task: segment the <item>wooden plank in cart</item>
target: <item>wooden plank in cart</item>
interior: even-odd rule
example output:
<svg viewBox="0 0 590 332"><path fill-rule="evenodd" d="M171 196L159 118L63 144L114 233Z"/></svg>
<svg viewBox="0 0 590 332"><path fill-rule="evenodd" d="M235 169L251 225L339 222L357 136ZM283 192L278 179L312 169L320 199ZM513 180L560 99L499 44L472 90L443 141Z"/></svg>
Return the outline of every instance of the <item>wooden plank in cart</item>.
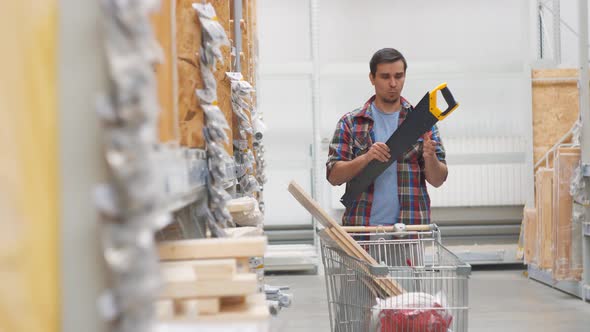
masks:
<svg viewBox="0 0 590 332"><path fill-rule="evenodd" d="M341 226L320 207L298 184L293 181L289 185L288 190L299 202L304 207L325 227L330 229L336 239L333 238L340 246L343 250L352 256L362 260L371 265L378 265L374 258L369 255L348 233L343 230ZM389 296L400 295L404 290L394 281L390 279L380 279L377 282Z"/></svg>

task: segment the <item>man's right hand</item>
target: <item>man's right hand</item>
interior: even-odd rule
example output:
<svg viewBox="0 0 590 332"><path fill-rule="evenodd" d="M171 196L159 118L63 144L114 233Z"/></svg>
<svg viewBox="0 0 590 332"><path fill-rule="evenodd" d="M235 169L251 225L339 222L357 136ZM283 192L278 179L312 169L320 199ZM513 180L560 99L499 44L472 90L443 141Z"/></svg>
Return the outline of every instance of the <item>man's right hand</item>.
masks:
<svg viewBox="0 0 590 332"><path fill-rule="evenodd" d="M387 162L391 158L390 149L385 143L381 142L375 142L363 156L366 160L367 163L373 160L377 160L383 162Z"/></svg>

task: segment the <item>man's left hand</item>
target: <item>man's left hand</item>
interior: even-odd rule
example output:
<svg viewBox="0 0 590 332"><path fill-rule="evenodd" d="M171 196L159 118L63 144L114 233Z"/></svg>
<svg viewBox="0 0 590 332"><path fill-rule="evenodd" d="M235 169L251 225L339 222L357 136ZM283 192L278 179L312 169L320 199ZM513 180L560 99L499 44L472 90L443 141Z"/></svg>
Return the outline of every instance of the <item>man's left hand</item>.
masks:
<svg viewBox="0 0 590 332"><path fill-rule="evenodd" d="M431 138L432 132L429 132L424 135L423 150L423 156L425 159L429 159L436 158L436 147L438 143Z"/></svg>

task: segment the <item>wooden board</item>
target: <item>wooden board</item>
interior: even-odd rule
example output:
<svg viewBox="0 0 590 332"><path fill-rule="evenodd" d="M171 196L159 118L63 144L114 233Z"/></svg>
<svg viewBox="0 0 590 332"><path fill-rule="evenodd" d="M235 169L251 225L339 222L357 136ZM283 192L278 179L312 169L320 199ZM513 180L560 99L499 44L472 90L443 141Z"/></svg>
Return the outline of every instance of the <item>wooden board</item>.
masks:
<svg viewBox="0 0 590 332"><path fill-rule="evenodd" d="M177 316L172 320L176 322L180 321L189 323L193 321L200 323L228 322L261 321L269 319L270 315L269 309L266 304L253 304L255 305L222 307L219 313L212 315L201 315L195 318L189 317Z"/></svg>
<svg viewBox="0 0 590 332"><path fill-rule="evenodd" d="M174 71L176 67L175 49L176 47L173 43L173 27L172 23L174 19L173 6L175 0L162 0L160 10L151 16L151 20L154 28L154 32L163 52L164 58L162 63L156 65L155 69L157 78L158 92L158 99L160 108L159 125L158 124L160 142L178 141L178 125L176 115L176 93L174 90Z"/></svg>
<svg viewBox="0 0 590 332"><path fill-rule="evenodd" d="M177 260L200 259L215 258L260 257L264 256L267 240L265 236L257 236L255 237L233 238L217 238L189 240L169 241L162 242L158 244L158 249L160 260Z"/></svg>
<svg viewBox="0 0 590 332"><path fill-rule="evenodd" d="M195 318L202 315L207 315L218 314L221 309L221 298L217 297L212 297L210 298L189 299L185 300L176 300L176 314L182 316Z"/></svg>
<svg viewBox="0 0 590 332"><path fill-rule="evenodd" d="M378 265L374 258L369 255L349 234L342 230L341 226L326 213L296 182L292 181L289 185L288 190L299 202L306 209L325 227L331 230L329 233L334 241L339 244L340 248L350 255L366 262L371 265ZM376 282L388 296L400 295L404 291L395 281L388 279L377 279Z"/></svg>
<svg viewBox="0 0 590 332"><path fill-rule="evenodd" d="M568 132L578 118L579 111L578 100L578 88L575 80L567 82L551 81L533 81L532 86L533 120L533 129L534 159L535 163L541 158L543 154L559 140L562 136ZM541 69L532 71L532 79L569 79L578 77L578 71L575 69Z"/></svg>
<svg viewBox="0 0 590 332"><path fill-rule="evenodd" d="M553 219L553 214L552 210L553 204L553 169L545 168L540 168L536 174L536 199L538 227L538 236L537 236L539 252L539 267L543 269L551 269L553 264L553 245L552 241Z"/></svg>
<svg viewBox="0 0 590 332"><path fill-rule="evenodd" d="M525 208L523 212L524 238L524 260L525 264L538 264L538 248L537 233L538 235L537 226L537 210L533 209Z"/></svg>
<svg viewBox="0 0 590 332"><path fill-rule="evenodd" d="M580 151L578 147L577 153L572 153L565 149L558 149L554 169L554 182L553 213L554 217L553 230L554 257L553 262L552 272L554 280L565 280L570 278L572 239L572 211L573 205L572 197L569 192L571 179L575 169L578 165L580 160Z"/></svg>
<svg viewBox="0 0 590 332"><path fill-rule="evenodd" d="M236 272L237 259L223 259L219 260L193 260L185 261L163 262L160 265L164 282L175 282L200 280L223 279L232 279Z"/></svg>
<svg viewBox="0 0 590 332"><path fill-rule="evenodd" d="M73 258L63 250L71 248L94 254L98 249L94 244L79 240L78 236L86 236L87 226L63 231L73 218L74 204L80 204L78 216L93 216L93 212L81 213L90 201L81 198L77 203L70 186L63 187L62 177L72 176L61 171L78 164L60 165L65 159L60 156L66 140L80 139L71 135L73 125L92 129L91 135L98 135L97 117L90 113L85 114L86 123L61 126L59 121L75 114L70 101L58 102L58 96L66 97L82 91L90 92L89 86L100 83L95 75L83 76L85 88L75 89L69 73L61 72L61 60L71 59L77 63L68 63L66 71L88 68L84 67L94 59L80 59L86 55L96 56L100 61L93 70L102 71L103 50L99 46L96 22L79 22L79 26L65 29L78 28L85 32L75 33L63 29L64 23L72 23L76 18L65 18L63 5L75 5L74 2L47 1L0 1L0 35L2 42L0 93L0 121L2 128L0 151L1 176L0 181L0 330L10 332L56 332L62 330L64 315L68 315L68 322L73 323L69 312L63 313L71 304L90 300L90 294L74 294L82 285L65 285L71 276L63 275L64 268L72 266ZM85 139L77 145L81 153L76 157L83 158L87 153L98 161L101 150ZM92 91L86 100L81 96L73 96L91 110L95 97ZM81 313L88 314L86 323L98 322L91 308L80 308ZM97 4L93 2L84 4L80 9L85 17ZM78 53L70 38L83 40L85 49ZM71 181L83 191L88 184ZM77 177L87 177L90 170L83 169ZM74 297L64 296L65 286ZM96 276L97 283L104 278ZM84 151L90 146L94 151ZM99 270L97 265L88 265ZM76 254L75 260L82 258ZM99 16L88 15L94 19Z"/></svg>
<svg viewBox="0 0 590 332"><path fill-rule="evenodd" d="M238 296L252 294L257 292L258 284L257 275L252 273L246 274L237 274L230 280L207 280L187 282L179 282L165 283L160 294L161 298L185 299L207 297Z"/></svg>
<svg viewBox="0 0 590 332"><path fill-rule="evenodd" d="M155 306L156 316L158 319L169 319L175 316L175 308L174 301L169 299L164 299L162 300L158 300L155 302Z"/></svg>

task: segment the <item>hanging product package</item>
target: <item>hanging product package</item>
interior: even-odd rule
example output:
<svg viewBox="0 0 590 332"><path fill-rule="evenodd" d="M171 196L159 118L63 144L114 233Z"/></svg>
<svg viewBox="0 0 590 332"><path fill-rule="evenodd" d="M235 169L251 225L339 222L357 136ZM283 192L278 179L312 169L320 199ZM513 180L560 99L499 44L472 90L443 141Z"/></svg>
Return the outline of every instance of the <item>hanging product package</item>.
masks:
<svg viewBox="0 0 590 332"><path fill-rule="evenodd" d="M224 29L219 22L214 8L210 3L204 4L194 3L192 6L198 13L202 28L203 45L212 52L217 60L224 61L220 50L221 45L229 45L229 41ZM215 62L208 62L209 65L215 66Z"/></svg>

